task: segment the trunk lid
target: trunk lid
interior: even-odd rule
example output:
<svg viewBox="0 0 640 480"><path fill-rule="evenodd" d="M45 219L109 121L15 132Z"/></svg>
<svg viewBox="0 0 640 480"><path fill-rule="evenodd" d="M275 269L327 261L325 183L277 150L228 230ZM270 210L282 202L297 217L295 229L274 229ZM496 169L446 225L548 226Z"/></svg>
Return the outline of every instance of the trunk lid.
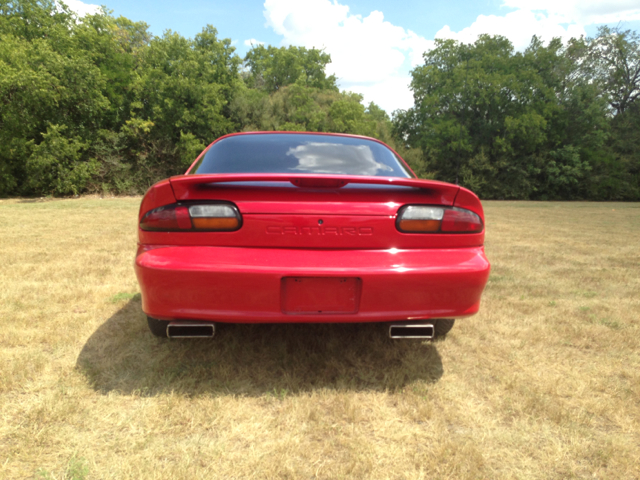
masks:
<svg viewBox="0 0 640 480"><path fill-rule="evenodd" d="M335 249L452 247L468 245L470 239L459 235L421 235L401 233L396 229L395 222L398 210L404 205L413 204L452 206L459 190L458 186L436 181L391 177L267 174L218 174L214 175L187 175L172 177L170 181L176 200L181 203L216 202L231 202L237 206L242 216L243 226L236 232L143 232L142 243L168 243L192 245ZM159 239L164 235L166 240Z"/></svg>

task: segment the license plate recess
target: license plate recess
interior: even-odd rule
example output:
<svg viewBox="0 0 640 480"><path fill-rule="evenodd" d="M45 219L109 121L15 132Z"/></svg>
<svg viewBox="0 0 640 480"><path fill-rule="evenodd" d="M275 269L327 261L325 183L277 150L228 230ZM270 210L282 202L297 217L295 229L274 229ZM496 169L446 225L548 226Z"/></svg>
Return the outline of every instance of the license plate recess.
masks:
<svg viewBox="0 0 640 480"><path fill-rule="evenodd" d="M328 314L355 314L358 310L361 288L361 279L356 277L283 277L281 285L281 307L284 314L313 314L317 315Z"/></svg>

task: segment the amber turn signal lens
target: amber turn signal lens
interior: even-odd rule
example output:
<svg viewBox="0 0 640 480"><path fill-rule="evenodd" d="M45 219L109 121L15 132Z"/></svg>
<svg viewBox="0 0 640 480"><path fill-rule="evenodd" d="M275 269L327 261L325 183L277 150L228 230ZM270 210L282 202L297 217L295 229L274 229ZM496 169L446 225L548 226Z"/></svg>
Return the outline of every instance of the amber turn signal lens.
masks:
<svg viewBox="0 0 640 480"><path fill-rule="evenodd" d="M191 218L195 229L202 230L236 230L239 226L239 222L237 218L196 218Z"/></svg>
<svg viewBox="0 0 640 480"><path fill-rule="evenodd" d="M435 232L439 230L440 226L440 220L400 220L398 223L398 227L401 231L406 232L414 233L425 232Z"/></svg>
<svg viewBox="0 0 640 480"><path fill-rule="evenodd" d="M401 208L398 214L396 226L401 232L410 233L431 233L439 231L444 212L442 207L422 205L409 205Z"/></svg>
<svg viewBox="0 0 640 480"><path fill-rule="evenodd" d="M241 218L236 206L229 204L204 204L200 205L193 205L189 207L189 211L195 230L220 231L231 231L239 229L241 225Z"/></svg>

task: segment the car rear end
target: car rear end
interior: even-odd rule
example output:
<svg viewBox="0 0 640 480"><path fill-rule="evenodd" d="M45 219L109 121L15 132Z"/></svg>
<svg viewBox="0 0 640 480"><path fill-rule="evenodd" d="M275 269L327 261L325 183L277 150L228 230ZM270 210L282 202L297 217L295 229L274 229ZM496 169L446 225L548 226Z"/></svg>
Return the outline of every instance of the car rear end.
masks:
<svg viewBox="0 0 640 480"><path fill-rule="evenodd" d="M146 314L158 320L251 323L302 322L416 322L437 318L461 318L477 313L490 268L484 253L484 216L478 197L466 189L446 183L416 179L403 162L389 149L375 140L351 136L271 133L236 135L213 142L186 175L171 178L154 185L144 197L140 211L139 245L135 263Z"/></svg>

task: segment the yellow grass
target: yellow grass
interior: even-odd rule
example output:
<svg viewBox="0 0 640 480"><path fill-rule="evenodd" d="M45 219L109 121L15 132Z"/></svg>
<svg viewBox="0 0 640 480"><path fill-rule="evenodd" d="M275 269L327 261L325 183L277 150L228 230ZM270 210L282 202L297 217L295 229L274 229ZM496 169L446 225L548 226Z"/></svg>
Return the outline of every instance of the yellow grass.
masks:
<svg viewBox="0 0 640 480"><path fill-rule="evenodd" d="M0 478L100 479L317 478L490 478L495 479L640 478L640 204L487 202L487 253L494 266L479 315L459 322L445 340L434 343L388 341L377 326L227 326L212 340L170 341L153 338L146 326L133 269L138 198L103 199L39 201L0 200Z"/></svg>

